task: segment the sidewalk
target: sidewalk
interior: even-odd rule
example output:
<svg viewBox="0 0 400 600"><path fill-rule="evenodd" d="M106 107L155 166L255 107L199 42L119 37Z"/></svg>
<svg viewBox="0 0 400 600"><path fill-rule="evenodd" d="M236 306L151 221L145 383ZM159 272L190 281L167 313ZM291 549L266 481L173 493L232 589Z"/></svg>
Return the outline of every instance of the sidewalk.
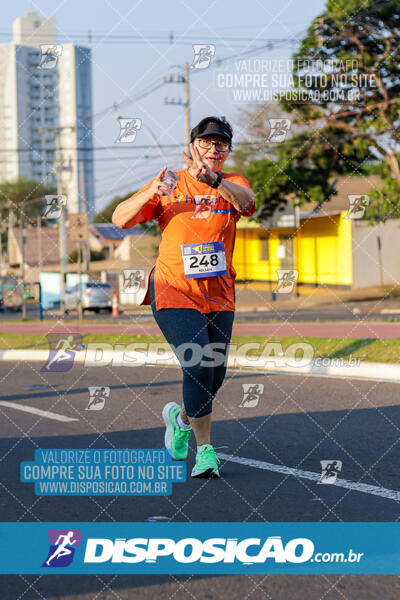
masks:
<svg viewBox="0 0 400 600"><path fill-rule="evenodd" d="M252 312L311 309L318 306L328 306L341 305L348 302L367 301L377 301L377 312L384 310L384 306L390 305L391 309L400 311L400 288L396 288L392 291L391 286L375 287L351 290L347 289L331 288L324 286L316 287L312 285L299 286L299 297L294 293L288 294L278 293L274 302L272 298L272 292L276 284L257 282L235 284L236 296L236 312ZM151 313L151 307L122 305L119 307L127 314L142 314Z"/></svg>
<svg viewBox="0 0 400 600"><path fill-rule="evenodd" d="M362 302L371 301L374 307L376 301L376 309L370 312L385 313L400 313L400 288L393 289L389 286L365 288L361 289L345 289L331 288L324 286L316 287L312 285L299 286L299 297L294 293L288 294L278 293L274 302L272 298L272 292L276 284L258 282L236 283L235 287L236 295L236 312L258 312L288 310L308 310L319 306L340 307L349 302ZM120 311L127 315L152 315L151 306L129 305L119 304ZM61 310L53 309L52 314L62 317Z"/></svg>
<svg viewBox="0 0 400 600"><path fill-rule="evenodd" d="M298 286L299 297L295 293L287 294L280 293L276 294L276 301L272 301L272 290L276 287L267 283L255 283L236 284L236 307L238 312L254 312L274 310L310 309L317 306L340 305L350 302L365 301L376 301L378 305L377 312L379 312L381 303L389 303L394 307L400 309L400 288L391 291L391 286L374 287L359 289L343 289L324 286L317 287L310 285ZM388 296L395 293L397 297Z"/></svg>

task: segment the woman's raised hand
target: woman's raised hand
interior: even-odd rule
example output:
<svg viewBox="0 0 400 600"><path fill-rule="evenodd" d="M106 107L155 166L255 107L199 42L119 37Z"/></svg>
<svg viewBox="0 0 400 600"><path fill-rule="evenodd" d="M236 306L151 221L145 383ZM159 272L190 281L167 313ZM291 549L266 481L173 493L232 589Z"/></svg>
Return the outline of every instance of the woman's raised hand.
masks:
<svg viewBox="0 0 400 600"><path fill-rule="evenodd" d="M163 184L162 180L164 176L167 169L167 167L164 167L155 178L149 188L149 193L153 195L151 195L151 199L158 195L161 195L161 191L165 191L168 192L170 188L164 184Z"/></svg>
<svg viewBox="0 0 400 600"><path fill-rule="evenodd" d="M196 148L192 142L190 148L193 158L191 158L182 150L182 154L185 161L188 166L188 170L191 176L200 181L206 183L210 186L215 180L215 175L208 165L202 159L197 147Z"/></svg>

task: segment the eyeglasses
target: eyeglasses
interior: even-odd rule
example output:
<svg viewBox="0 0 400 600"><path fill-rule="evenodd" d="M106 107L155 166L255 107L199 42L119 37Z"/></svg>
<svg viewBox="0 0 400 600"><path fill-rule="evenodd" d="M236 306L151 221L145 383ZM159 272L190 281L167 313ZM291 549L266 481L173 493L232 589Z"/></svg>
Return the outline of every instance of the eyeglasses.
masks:
<svg viewBox="0 0 400 600"><path fill-rule="evenodd" d="M214 145L216 150L220 152L224 152L228 150L230 145L229 142L225 142L221 141L216 142L209 140L201 138L197 139L200 148L205 149L209 149Z"/></svg>

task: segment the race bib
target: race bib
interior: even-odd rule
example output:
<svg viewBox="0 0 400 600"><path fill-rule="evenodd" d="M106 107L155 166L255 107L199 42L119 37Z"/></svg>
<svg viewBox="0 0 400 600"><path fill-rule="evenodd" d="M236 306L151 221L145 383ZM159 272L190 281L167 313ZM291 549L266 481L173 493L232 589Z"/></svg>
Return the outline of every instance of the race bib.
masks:
<svg viewBox="0 0 400 600"><path fill-rule="evenodd" d="M185 278L198 278L215 276L227 274L226 263L225 250L223 241L200 244L187 244L181 245L184 268Z"/></svg>

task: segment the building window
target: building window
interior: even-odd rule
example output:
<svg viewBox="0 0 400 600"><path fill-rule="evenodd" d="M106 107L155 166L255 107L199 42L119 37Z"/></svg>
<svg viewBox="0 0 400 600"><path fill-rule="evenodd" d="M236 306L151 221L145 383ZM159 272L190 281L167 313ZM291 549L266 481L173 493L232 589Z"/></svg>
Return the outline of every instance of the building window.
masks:
<svg viewBox="0 0 400 600"><path fill-rule="evenodd" d="M259 239L259 260L262 261L268 261L269 259L269 243L268 245L269 237L266 235L261 235Z"/></svg>

